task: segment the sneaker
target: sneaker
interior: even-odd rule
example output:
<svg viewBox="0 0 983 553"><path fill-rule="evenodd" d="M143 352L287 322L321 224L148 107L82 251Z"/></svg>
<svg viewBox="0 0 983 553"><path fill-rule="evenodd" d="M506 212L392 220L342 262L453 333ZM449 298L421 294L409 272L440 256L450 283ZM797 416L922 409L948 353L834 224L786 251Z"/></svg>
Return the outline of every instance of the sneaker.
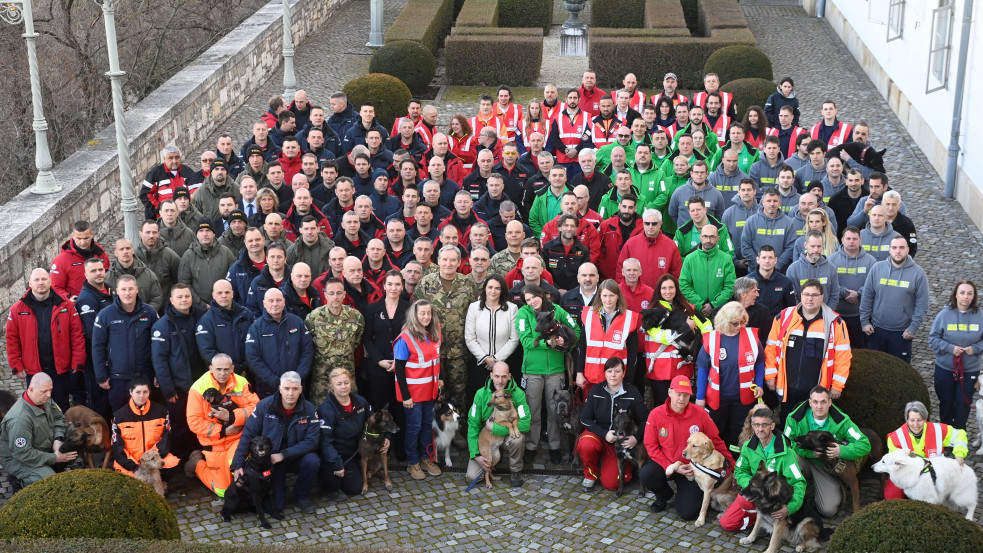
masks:
<svg viewBox="0 0 983 553"><path fill-rule="evenodd" d="M407 465L407 471L411 476L414 480L420 480L425 479L426 475L421 468L421 466L418 462L418 464Z"/></svg>
<svg viewBox="0 0 983 553"><path fill-rule="evenodd" d="M589 492L593 490L597 480L586 478L582 481L582 487L584 492Z"/></svg>
<svg viewBox="0 0 983 553"><path fill-rule="evenodd" d="M523 481L521 477L521 472L513 471L510 478L511 487L520 487L523 485Z"/></svg>
<svg viewBox="0 0 983 553"><path fill-rule="evenodd" d="M204 461L204 456L200 450L193 450L189 456L187 461L184 466L184 472L186 477L190 479L196 478L196 468L199 462Z"/></svg>
<svg viewBox="0 0 983 553"><path fill-rule="evenodd" d="M551 449L549 454L550 456L550 462L553 464L562 464L562 452L558 449Z"/></svg>
<svg viewBox="0 0 983 553"><path fill-rule="evenodd" d="M531 464L535 458L536 454L536 450L532 449L527 449L523 456L523 460L525 464Z"/></svg>
<svg viewBox="0 0 983 553"><path fill-rule="evenodd" d="M297 499L296 502L297 508L304 514L310 514L314 512L314 506L313 502L309 499Z"/></svg>
<svg viewBox="0 0 983 553"><path fill-rule="evenodd" d="M343 502L347 500L347 495L339 489L335 489L324 493L324 497L331 501L336 502Z"/></svg>
<svg viewBox="0 0 983 553"><path fill-rule="evenodd" d="M421 468L425 471L431 476L439 476L442 472L440 468L434 463L428 459L423 459L420 463Z"/></svg>

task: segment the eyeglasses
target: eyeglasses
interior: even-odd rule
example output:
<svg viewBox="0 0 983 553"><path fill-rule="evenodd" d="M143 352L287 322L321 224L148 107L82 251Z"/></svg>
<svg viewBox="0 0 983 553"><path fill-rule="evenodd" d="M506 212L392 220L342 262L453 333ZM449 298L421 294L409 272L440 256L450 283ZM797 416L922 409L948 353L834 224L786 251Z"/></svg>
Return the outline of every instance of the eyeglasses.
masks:
<svg viewBox="0 0 983 553"><path fill-rule="evenodd" d="M770 422L766 423L753 423L751 424L752 428L762 429L767 428L774 426L774 423Z"/></svg>

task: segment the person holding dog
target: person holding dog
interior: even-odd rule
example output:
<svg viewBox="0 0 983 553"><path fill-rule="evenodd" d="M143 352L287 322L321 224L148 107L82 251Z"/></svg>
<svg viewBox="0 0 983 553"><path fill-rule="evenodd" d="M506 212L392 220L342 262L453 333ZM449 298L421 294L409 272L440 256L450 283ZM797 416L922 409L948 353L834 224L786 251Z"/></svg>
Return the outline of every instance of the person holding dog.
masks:
<svg viewBox="0 0 983 553"><path fill-rule="evenodd" d="M366 428L366 423L374 411L368 400L362 396L352 392L354 379L350 371L344 368L334 368L328 376L328 384L329 394L316 411L321 424L319 452L321 461L320 470L320 480L322 493L331 501L342 501L362 493L363 483L358 452L360 441ZM387 453L390 446L390 439L386 436L380 453Z"/></svg>
<svg viewBox="0 0 983 553"><path fill-rule="evenodd" d="M740 488L746 488L762 462L768 471L780 473L794 489L793 497L787 505L770 515L777 520L786 519L799 510L802 506L806 489L806 482L798 465L796 453L788 439L781 434L773 433L777 423L777 416L770 408L762 408L755 411L751 419L754 436L740 448L740 455L735 465L734 478ZM752 527L756 520L756 509L754 504L746 499L742 495L738 495L735 500L720 518L719 523L722 529L729 531L743 530Z"/></svg>
<svg viewBox="0 0 983 553"><path fill-rule="evenodd" d="M162 405L150 402L151 381L144 376L135 376L130 383L130 399L129 404L115 412L112 421L112 454L114 462L113 468L118 472L131 475L139 468L141 459L145 452L156 448L164 463L163 469L171 469L178 466L180 459L171 452L171 433L168 409Z"/></svg>
<svg viewBox="0 0 983 553"><path fill-rule="evenodd" d="M605 381L597 384L589 391L581 415L581 421L585 429L576 442L576 449L583 464L584 478L581 485L584 491L591 491L599 478L604 488L611 490L617 489L621 477L616 460L615 442L622 440L622 447L627 451L639 446L644 434L644 426L640 423L647 418L647 408L644 402L644 397L635 386L625 380L625 365L618 357L611 357L604 365ZM636 434L619 438L613 428L615 413L628 413L637 427ZM624 477L627 484L632 476L630 465L626 464Z"/></svg>
<svg viewBox="0 0 983 553"><path fill-rule="evenodd" d="M829 461L836 462L840 460L858 460L868 455L871 450L870 440L844 412L834 405L831 390L821 385L816 385L811 391L808 400L797 405L789 414L786 420L784 434L799 457L797 462L807 480L811 478L814 484L816 508L823 517L830 518L835 515L843 497L840 481L835 474L827 471L822 462L813 451L804 449L797 445L796 438L815 430L827 431L833 434L837 443L828 447L825 456Z"/></svg>
<svg viewBox="0 0 983 553"><path fill-rule="evenodd" d="M416 480L424 479L426 475L439 476L442 470L433 462L435 451L431 429L433 418L433 407L444 383L441 377L441 324L432 304L428 300L420 299L411 304L406 313L406 321L393 346L395 364L394 368L397 400L402 402L406 419L406 430L404 436L408 472Z"/></svg>
<svg viewBox="0 0 983 553"><path fill-rule="evenodd" d="M734 467L734 458L721 438L717 427L704 409L691 403L691 399L694 394L690 377L683 375L678 375L673 378L667 391L668 397L664 403L650 412L645 426L644 444L650 460L638 471L641 485L655 493L655 499L650 508L655 514L664 511L675 492L667 485L670 479L675 482L678 493L674 506L682 519L687 521L696 519L700 512L704 493L692 478L694 468L690 460L681 457L690 436L698 431L706 434L713 443L713 448L725 458L725 470L720 472L718 480L722 481L726 473L726 467ZM678 461L683 462L670 477L666 475L666 469Z"/></svg>
<svg viewBox="0 0 983 553"><path fill-rule="evenodd" d="M320 422L315 406L304 398L300 374L295 371L288 371L280 376L279 388L277 392L259 402L247 420L229 467L233 473L233 482L242 476L244 464L249 453L250 441L257 436L265 436L272 441L273 485L273 517L283 519L282 511L285 505L286 477L288 472L297 474L293 494L296 505L303 514L313 513L314 505L308 497L319 471L320 461L317 452L320 436Z"/></svg>
<svg viewBox="0 0 983 553"><path fill-rule="evenodd" d="M511 376L508 364L504 361L498 360L493 364L488 381L476 394L468 416L468 444L471 458L466 471L466 478L469 483L483 474L494 469L489 460L481 455L479 449L479 435L484 427L495 435L505 437L502 447L509 462L511 487L519 487L523 485L521 474L523 467L523 458L525 435L521 435L517 438L511 438L507 427L493 423L491 420L494 409L491 399L494 392L503 390L511 396L511 401L518 414L517 429L524 434L529 432L531 416L525 393L517 384Z"/></svg>
<svg viewBox="0 0 983 553"><path fill-rule="evenodd" d="M968 453L968 444L966 431L943 423L928 422L928 411L924 404L918 401L907 402L904 410L906 423L887 436L888 453L901 449L906 449L917 455L927 459L944 455L944 447L951 447L953 456L962 466ZM888 479L884 486L884 499L905 499L905 493Z"/></svg>

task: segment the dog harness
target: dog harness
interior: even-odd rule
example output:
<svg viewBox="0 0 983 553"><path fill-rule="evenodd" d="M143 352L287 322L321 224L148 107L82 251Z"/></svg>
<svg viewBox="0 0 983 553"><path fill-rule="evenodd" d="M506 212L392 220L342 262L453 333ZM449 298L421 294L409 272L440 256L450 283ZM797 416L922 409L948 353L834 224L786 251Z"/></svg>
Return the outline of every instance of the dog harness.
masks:
<svg viewBox="0 0 983 553"><path fill-rule="evenodd" d="M931 462L927 459L923 458L924 466L921 471L921 475L926 473L930 474L933 484L936 485L937 481L937 475Z"/></svg>
<svg viewBox="0 0 983 553"><path fill-rule="evenodd" d="M730 461L725 459L724 466L721 470L716 471L705 466L695 461L691 461L692 466L697 470L715 479L714 488L718 488L726 478L728 474L727 471L730 467Z"/></svg>

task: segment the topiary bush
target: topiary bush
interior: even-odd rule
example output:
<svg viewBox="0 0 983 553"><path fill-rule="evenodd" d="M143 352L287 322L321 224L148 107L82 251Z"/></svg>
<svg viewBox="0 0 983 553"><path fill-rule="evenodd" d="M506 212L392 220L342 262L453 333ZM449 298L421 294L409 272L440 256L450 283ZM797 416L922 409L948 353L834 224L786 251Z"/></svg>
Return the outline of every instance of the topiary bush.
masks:
<svg viewBox="0 0 983 553"><path fill-rule="evenodd" d="M591 12L590 27L616 28L643 28L645 19L645 0L591 0Z"/></svg>
<svg viewBox="0 0 983 553"><path fill-rule="evenodd" d="M716 73L719 77L721 83L733 81L738 79L753 78L769 80L773 80L773 71L770 59L759 49L755 46L749 45L734 45L721 48L712 54L707 60L703 69L704 74Z"/></svg>
<svg viewBox="0 0 983 553"><path fill-rule="evenodd" d="M119 538L169 540L180 540L180 532L177 521L166 500L147 485L133 477L112 471L99 469L81 469L61 473L32 484L17 493L0 508L0 540L16 538Z"/></svg>
<svg viewBox="0 0 983 553"><path fill-rule="evenodd" d="M554 6L553 0L499 0L498 4L499 12L499 26L513 28L538 27L543 28L543 34L547 35L550 31Z"/></svg>
<svg viewBox="0 0 983 553"><path fill-rule="evenodd" d="M96 539L19 539L0 544L0 549L5 553L199 553L412 553L420 550L395 547L381 547L321 544L301 544L293 543L269 544L227 544L211 542L192 542L148 540Z"/></svg>
<svg viewBox="0 0 983 553"><path fill-rule="evenodd" d="M540 28L504 28L456 27L447 39L444 52L447 70L447 79L450 84L473 86L483 85L492 86L505 82L520 86L531 85L540 75L543 47L543 36Z"/></svg>
<svg viewBox="0 0 983 553"><path fill-rule="evenodd" d="M721 86L721 90L728 92L733 94L736 103L735 108L739 116L750 107L754 105L763 106L769 95L775 92L776 88L776 84L769 80L752 78L738 79L727 83Z"/></svg>
<svg viewBox="0 0 983 553"><path fill-rule="evenodd" d="M376 118L379 123L389 129L397 118L405 113L407 104L412 97L410 90L404 82L391 75L380 73L370 73L351 80L343 87L343 91L347 96L349 102L357 109L360 104L367 102L374 104Z"/></svg>
<svg viewBox="0 0 983 553"><path fill-rule="evenodd" d="M929 392L920 374L908 364L895 357L885 353L871 350L854 350L849 377L842 395L835 403L860 427L870 428L876 431L883 440L904 423L904 407L907 402L915 400L921 401L931 410Z"/></svg>
<svg viewBox="0 0 983 553"><path fill-rule="evenodd" d="M977 553L983 550L983 530L975 522L967 520L963 515L944 507L913 500L887 500L868 505L842 523L833 534L825 550L829 553L878 552L892 553L902 551L935 551L949 553Z"/></svg>
<svg viewBox="0 0 983 553"><path fill-rule="evenodd" d="M436 60L432 52L420 42L410 41L397 41L386 44L374 52L371 58L369 68L369 73L379 73L393 76L404 82L413 94L420 94L425 93L436 73Z"/></svg>
<svg viewBox="0 0 983 553"><path fill-rule="evenodd" d="M385 36L386 43L404 40L408 40L420 42L435 53L445 37L449 33L455 14L455 0L408 0L397 18L389 28Z"/></svg>

